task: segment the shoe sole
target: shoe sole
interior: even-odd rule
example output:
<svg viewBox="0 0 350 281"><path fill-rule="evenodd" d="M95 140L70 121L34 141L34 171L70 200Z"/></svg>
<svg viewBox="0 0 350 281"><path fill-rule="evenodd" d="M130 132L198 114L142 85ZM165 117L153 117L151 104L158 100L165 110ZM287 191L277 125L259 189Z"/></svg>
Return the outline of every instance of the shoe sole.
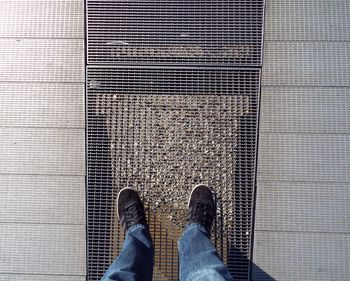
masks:
<svg viewBox="0 0 350 281"><path fill-rule="evenodd" d="M215 206L215 198L214 198L212 190L206 185L204 184L199 184L195 186L192 190L189 197L187 204L187 208L189 208L190 200L192 196L192 194L197 187L202 186L206 187L210 192L212 196L214 203Z"/></svg>
<svg viewBox="0 0 350 281"><path fill-rule="evenodd" d="M117 207L116 205L117 209L117 215L119 220L120 220L119 209L118 207L119 203L119 198L122 191L127 190L131 190L136 191L135 189L128 187L124 187L126 188L122 188L118 193L117 198Z"/></svg>

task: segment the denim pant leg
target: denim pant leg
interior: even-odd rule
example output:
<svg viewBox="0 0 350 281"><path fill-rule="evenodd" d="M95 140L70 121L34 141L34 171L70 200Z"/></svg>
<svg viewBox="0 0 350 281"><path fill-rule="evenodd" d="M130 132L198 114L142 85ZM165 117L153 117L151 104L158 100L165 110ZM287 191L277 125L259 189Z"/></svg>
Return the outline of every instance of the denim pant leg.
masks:
<svg viewBox="0 0 350 281"><path fill-rule="evenodd" d="M220 258L214 246L210 240L204 227L198 224L191 224L186 227L178 243L180 263L180 281L233 281L232 277Z"/></svg>
<svg viewBox="0 0 350 281"><path fill-rule="evenodd" d="M153 273L153 261L154 253L152 241L149 232L145 226L138 224L130 227L127 232L126 235L122 250L119 255L114 261L104 275L101 281L151 281Z"/></svg>

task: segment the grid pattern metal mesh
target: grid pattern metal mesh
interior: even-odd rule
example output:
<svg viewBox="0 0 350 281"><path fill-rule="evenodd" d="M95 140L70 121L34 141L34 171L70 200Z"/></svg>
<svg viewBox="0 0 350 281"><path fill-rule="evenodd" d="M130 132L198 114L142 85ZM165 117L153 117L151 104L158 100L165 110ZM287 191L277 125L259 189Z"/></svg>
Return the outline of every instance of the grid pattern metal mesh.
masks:
<svg viewBox="0 0 350 281"><path fill-rule="evenodd" d="M149 0L127 1L111 0L105 1L87 0L88 11L87 15L88 33L88 64L113 64L117 63L136 64L148 64L153 63L160 64L216 64L242 66L261 66L263 13L264 1L260 0L235 0L231 1L225 0L206 0L196 1L174 0Z"/></svg>
<svg viewBox="0 0 350 281"><path fill-rule="evenodd" d="M115 203L117 191L126 186L132 186L139 190L146 206L151 233L155 246L155 259L154 280L178 280L178 268L177 241L181 233L186 211L186 201L192 187L198 183L206 183L215 189L218 203L217 216L213 230L212 239L221 256L236 280L248 280L251 244L255 169L257 119L258 115L260 71L251 69L185 68L88 67L87 75L88 157L88 280L99 280L121 248L124 236L116 218Z"/></svg>

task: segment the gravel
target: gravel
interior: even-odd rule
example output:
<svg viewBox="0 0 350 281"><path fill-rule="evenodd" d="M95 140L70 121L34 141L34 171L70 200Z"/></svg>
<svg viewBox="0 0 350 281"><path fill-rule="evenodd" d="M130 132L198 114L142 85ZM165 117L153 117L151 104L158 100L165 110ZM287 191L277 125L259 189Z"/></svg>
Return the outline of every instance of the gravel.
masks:
<svg viewBox="0 0 350 281"><path fill-rule="evenodd" d="M237 145L237 137L239 122L239 117L249 112L249 97L228 95L133 95L116 94L102 96L99 101L97 111L106 115L109 133L114 185L117 191L126 186L133 187L139 191L149 211L162 214L162 220L166 220L167 225L176 227L183 226L185 222L188 197L192 189L196 184L201 183L208 185L214 189L220 206L217 216L217 221L223 222L222 227L224 231L232 229L234 221L234 202L233 197L234 183L235 149Z"/></svg>

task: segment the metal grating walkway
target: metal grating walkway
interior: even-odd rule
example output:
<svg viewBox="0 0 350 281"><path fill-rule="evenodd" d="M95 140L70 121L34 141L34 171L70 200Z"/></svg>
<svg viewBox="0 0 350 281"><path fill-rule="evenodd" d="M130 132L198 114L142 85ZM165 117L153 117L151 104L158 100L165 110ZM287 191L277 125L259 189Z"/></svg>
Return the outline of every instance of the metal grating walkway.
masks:
<svg viewBox="0 0 350 281"><path fill-rule="evenodd" d="M261 62L262 40L263 0L243 1L213 0L195 1L175 0L101 1L87 0L88 15L88 64L95 64L172 64L182 65L187 64L222 64L235 66L240 65L260 66Z"/></svg>
<svg viewBox="0 0 350 281"><path fill-rule="evenodd" d="M181 233L184 222L187 196L194 184L201 182L207 183L215 188L219 206L212 239L236 280L249 279L254 199L256 151L259 102L263 7L263 1L205 1L189 4L182 1L163 2L151 1L124 2L116 1L87 1L88 54L87 77L87 126L88 178L87 194L88 202L88 280L98 280L120 250L124 236L115 215L115 200L117 192L126 185L139 189L145 201L152 235L156 249L154 280L178 280L177 240Z"/></svg>

